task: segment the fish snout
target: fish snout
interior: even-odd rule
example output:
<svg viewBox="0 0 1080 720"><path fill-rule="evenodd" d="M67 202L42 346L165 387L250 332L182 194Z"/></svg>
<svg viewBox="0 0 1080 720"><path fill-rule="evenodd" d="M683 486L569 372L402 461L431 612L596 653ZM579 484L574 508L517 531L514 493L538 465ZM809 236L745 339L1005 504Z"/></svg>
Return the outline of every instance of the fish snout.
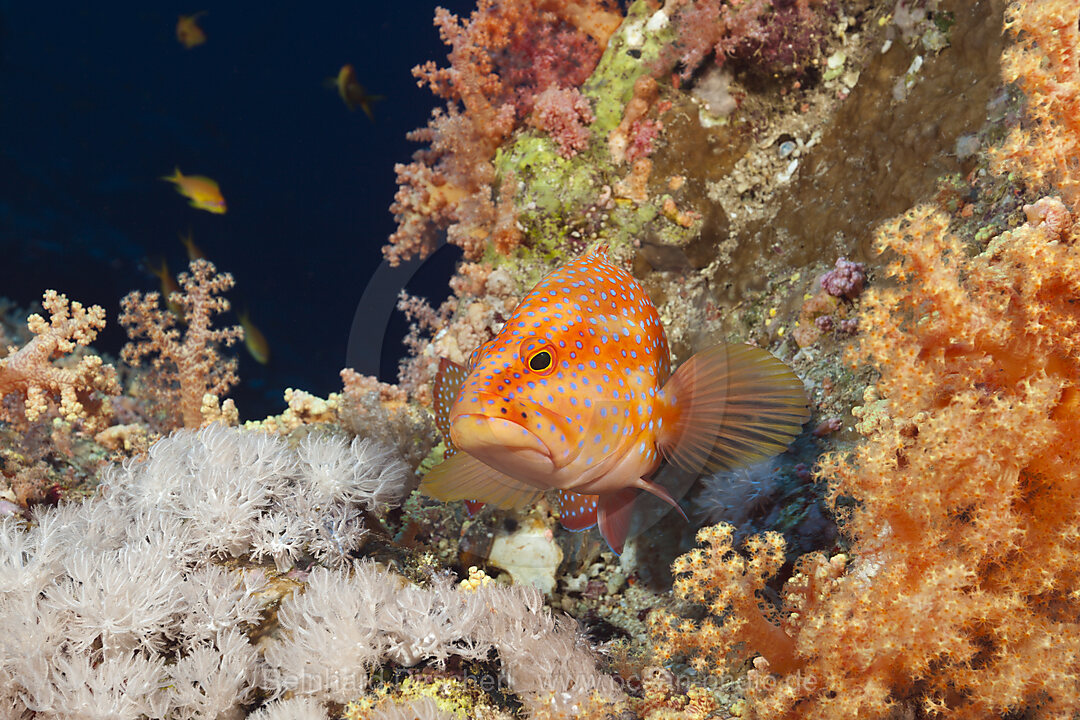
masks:
<svg viewBox="0 0 1080 720"><path fill-rule="evenodd" d="M451 440L455 446L503 472L524 480L550 473L553 467L551 450L541 437L529 428L530 420L535 424L539 414L526 405L494 394L470 393L461 398L451 413Z"/></svg>
<svg viewBox="0 0 1080 720"><path fill-rule="evenodd" d="M507 448L528 447L547 452L543 442L530 431L530 419L535 423L537 411L514 399L508 399L496 393L473 392L464 394L452 409L450 418L453 441L460 448L469 450L468 445L479 443L484 444L496 443Z"/></svg>

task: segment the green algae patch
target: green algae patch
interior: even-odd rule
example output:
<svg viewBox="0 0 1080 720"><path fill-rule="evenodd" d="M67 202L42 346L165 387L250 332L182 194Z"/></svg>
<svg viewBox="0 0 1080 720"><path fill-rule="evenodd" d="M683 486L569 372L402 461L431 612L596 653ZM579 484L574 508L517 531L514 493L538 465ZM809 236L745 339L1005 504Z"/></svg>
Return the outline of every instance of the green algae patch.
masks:
<svg viewBox="0 0 1080 720"><path fill-rule="evenodd" d="M603 136L618 126L621 121L627 102L631 99L635 82L648 72L658 58L663 47L674 40L674 33L664 11L653 11L644 0L638 0L629 9L621 26L609 41L608 46L592 75L581 88L582 93L592 102L595 119L591 126L594 133Z"/></svg>
<svg viewBox="0 0 1080 720"><path fill-rule="evenodd" d="M568 159L558 155L556 144L549 137L530 132L522 135L511 145L498 151L494 162L500 178L512 174L518 185L515 197L515 205L519 214L518 220L530 241L535 243L558 242L563 239L575 223L573 215L579 214L584 206L594 202L602 186L608 182L604 163L598 161L591 150Z"/></svg>

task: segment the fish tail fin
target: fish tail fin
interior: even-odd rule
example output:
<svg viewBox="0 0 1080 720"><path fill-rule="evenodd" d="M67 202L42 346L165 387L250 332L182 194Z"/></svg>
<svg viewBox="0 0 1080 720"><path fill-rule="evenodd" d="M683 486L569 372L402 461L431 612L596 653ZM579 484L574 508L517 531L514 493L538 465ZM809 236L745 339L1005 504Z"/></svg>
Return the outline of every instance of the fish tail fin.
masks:
<svg viewBox="0 0 1080 720"><path fill-rule="evenodd" d="M809 410L802 382L788 366L763 349L742 344L721 344L706 349L683 363L665 385L662 394L669 406L661 414L657 443L664 457L682 469L697 472L736 468L781 452L801 431L802 425L809 419Z"/></svg>
<svg viewBox="0 0 1080 720"><path fill-rule="evenodd" d="M144 258L143 263L147 270L153 275L164 281L170 274L167 261L164 257L160 257L155 261L148 258Z"/></svg>
<svg viewBox="0 0 1080 720"><path fill-rule="evenodd" d="M625 488L618 491L600 496L597 506L597 522L601 534L614 553L621 554L629 531L633 505L638 491L634 488Z"/></svg>
<svg viewBox="0 0 1080 720"><path fill-rule="evenodd" d="M385 99L384 95L366 95L364 99L360 104L361 108L373 124L375 121L375 116L373 110L374 104Z"/></svg>
<svg viewBox="0 0 1080 720"><path fill-rule="evenodd" d="M178 167L174 167L174 171L172 175L163 176L159 179L166 181L176 183L183 179L183 175Z"/></svg>
<svg viewBox="0 0 1080 720"><path fill-rule="evenodd" d="M195 243L193 237L193 233L189 226L186 234L178 232L178 237L185 248L189 257L189 261L194 260L202 256Z"/></svg>

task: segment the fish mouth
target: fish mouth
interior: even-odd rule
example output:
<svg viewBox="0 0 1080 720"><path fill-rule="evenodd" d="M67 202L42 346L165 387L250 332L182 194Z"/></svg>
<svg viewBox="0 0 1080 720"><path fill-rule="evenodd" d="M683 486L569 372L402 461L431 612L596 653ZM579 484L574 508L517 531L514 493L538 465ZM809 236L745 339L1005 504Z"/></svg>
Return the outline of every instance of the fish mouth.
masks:
<svg viewBox="0 0 1080 720"><path fill-rule="evenodd" d="M494 468L512 477L545 489L549 486L543 480L556 470L551 451L539 437L524 426L509 419L478 413L465 413L457 415L452 419L451 440L455 446Z"/></svg>

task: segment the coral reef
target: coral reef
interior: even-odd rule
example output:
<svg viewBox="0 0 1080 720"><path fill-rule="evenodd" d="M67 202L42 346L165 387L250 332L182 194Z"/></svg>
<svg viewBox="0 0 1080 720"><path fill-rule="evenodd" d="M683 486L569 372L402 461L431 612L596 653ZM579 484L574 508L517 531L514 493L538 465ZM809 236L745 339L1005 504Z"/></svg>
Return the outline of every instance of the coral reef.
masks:
<svg viewBox="0 0 1080 720"><path fill-rule="evenodd" d="M859 318L865 328L855 360L871 362L882 373L875 392L884 398L861 428L867 439L851 453L828 456L817 471L829 484L829 499L851 541L850 563L841 556L806 555L775 609L763 610L756 595L784 561L784 543L778 534L756 536L747 542L745 560L733 551L731 526L719 525L698 535L707 546L678 559L676 592L684 598L707 601L711 618L700 624L662 613L652 619L661 657L687 652L700 670L712 662L728 664L756 654L757 675L779 674L777 682L752 684L750 694L761 714L806 717L886 717L898 706L925 713L948 712L955 717L984 717L1038 707L1041 713L1069 712L1078 703L1076 592L1080 580L1071 561L1080 541L1073 529L1080 519L1075 473L1080 356L1074 335L1080 319L1071 301L1080 291L1080 256L1074 243L1071 214L1054 198L1030 207L1030 222L995 239L970 261L942 213L919 207L881 229L878 246L899 256L886 270L898 287L870 291Z"/></svg>
<svg viewBox="0 0 1080 720"><path fill-rule="evenodd" d="M619 16L601 0L591 0L569 4L523 0L482 0L466 22L440 8L435 20L445 43L450 46L449 67L439 68L432 62L414 68L414 75L448 103L446 111L436 111L426 129L414 132L411 138L431 145L415 155L412 163L395 167L400 188L391 207L399 226L384 253L393 264L418 253L422 258L433 250L437 231L445 229L449 241L462 247L469 259L479 259L490 242L507 252L521 241L511 217L500 211L493 192L496 176L494 162L496 149L531 111L536 97L550 88L574 88L588 77L607 38L619 23ZM499 192L505 199L513 194L513 186L505 183Z"/></svg>
<svg viewBox="0 0 1080 720"><path fill-rule="evenodd" d="M105 314L48 291L40 315L0 307L0 496L0 711L14 717L496 718L917 717L1072 717L1080 706L1078 598L1080 419L1080 172L1077 167L1080 10L1069 0L887 2L634 2L622 12L600 0L482 0L468 19L437 11L449 66L421 65L413 73L447 104L412 138L426 145L397 170L396 230L384 254L393 262L431 253L444 235L466 252L442 306L403 294L400 307L413 325L397 386L344 369L341 391L324 397L291 387L282 413L235 428L235 363L222 355L241 330L215 326L233 279L195 260L170 298L133 292L119 318L132 337L116 369L90 350ZM543 498L516 513L435 503L412 492L423 469L444 453L429 412L439 357L460 363L498 331L526 287L598 239L638 277L657 306L677 363L717 339L765 346L803 377L815 413L805 433L780 456L739 472L670 479L692 522L641 510L640 531L618 558L594 534L560 530L556 504Z"/></svg>

